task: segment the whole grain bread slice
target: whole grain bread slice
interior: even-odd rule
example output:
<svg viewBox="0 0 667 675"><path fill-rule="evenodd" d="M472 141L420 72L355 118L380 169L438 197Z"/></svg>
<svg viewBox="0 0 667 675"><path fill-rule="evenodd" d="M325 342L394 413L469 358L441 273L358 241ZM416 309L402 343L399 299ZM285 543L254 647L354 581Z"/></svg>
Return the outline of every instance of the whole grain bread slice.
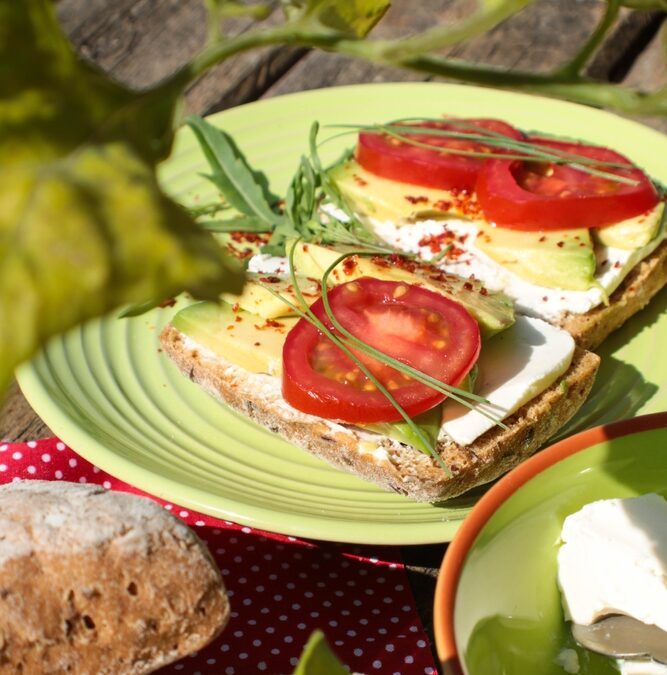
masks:
<svg viewBox="0 0 667 675"><path fill-rule="evenodd" d="M494 427L468 446L460 446L452 442L439 442L438 451L451 470L451 477L428 455L394 440L299 412L287 404L281 396L279 380L271 376L249 373L196 343L169 324L159 336L164 350L187 376L217 398L257 423L336 466L417 501L436 502L456 496L475 486L491 481L511 469L538 449L573 416L585 400L593 384L600 360L597 355L577 347L569 369L556 383L505 420L508 429Z"/></svg>
<svg viewBox="0 0 667 675"><path fill-rule="evenodd" d="M636 313L646 306L649 302L667 283L667 239L651 254L636 265L612 295L608 305L601 305L583 314L564 312L558 320L552 322L570 333L581 348L594 349L602 343L607 336L617 329Z"/></svg>

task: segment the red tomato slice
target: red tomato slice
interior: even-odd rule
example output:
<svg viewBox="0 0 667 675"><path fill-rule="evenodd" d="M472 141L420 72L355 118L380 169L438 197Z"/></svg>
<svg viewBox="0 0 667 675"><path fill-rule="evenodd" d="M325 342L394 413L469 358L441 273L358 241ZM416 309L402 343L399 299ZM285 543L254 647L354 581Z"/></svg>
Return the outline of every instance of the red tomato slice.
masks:
<svg viewBox="0 0 667 675"><path fill-rule="evenodd" d="M390 136L377 133L363 132L359 136L356 157L360 165L371 173L401 182L433 188L473 190L478 173L485 159L452 154L408 144ZM415 140L439 147L469 151L495 153L497 148L465 139L457 139L421 133L409 135ZM492 119L462 119L457 121L473 124L481 130L489 130L514 139L523 139L523 133L503 121ZM474 130L444 121L440 122L426 122L409 125L423 129L438 129L474 133Z"/></svg>
<svg viewBox="0 0 667 675"><path fill-rule="evenodd" d="M330 306L338 321L350 332L372 346L448 384L458 385L477 360L480 348L480 333L476 322L463 306L434 292L413 285L364 277L338 286L329 292ZM310 414L351 423L388 422L402 420L401 416L390 402L344 353L305 319L301 319L288 334L283 349L283 396L293 407ZM418 415L440 403L446 396L363 354L357 353L358 358L391 393L410 416ZM321 321L332 328L320 299L311 308Z"/></svg>
<svg viewBox="0 0 667 675"><path fill-rule="evenodd" d="M656 189L646 175L625 157L607 148L543 139L530 139L535 145L557 149L605 162L625 163L631 168L625 169L594 167L636 180L636 185L622 183L581 171L569 165L496 159L487 161L479 174L476 187L477 200L486 218L500 226L521 230L540 230L601 227L639 215L654 207L659 199Z"/></svg>

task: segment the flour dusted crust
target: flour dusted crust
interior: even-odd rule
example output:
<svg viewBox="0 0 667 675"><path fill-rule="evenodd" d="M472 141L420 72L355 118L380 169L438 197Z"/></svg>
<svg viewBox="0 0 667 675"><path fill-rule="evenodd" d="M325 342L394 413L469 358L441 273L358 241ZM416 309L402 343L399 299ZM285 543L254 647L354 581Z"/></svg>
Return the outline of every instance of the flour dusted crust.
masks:
<svg viewBox="0 0 667 675"><path fill-rule="evenodd" d="M331 423L295 410L285 403L271 377L249 373L193 342L170 324L163 331L160 338L164 350L187 376L214 396L261 425L334 465L417 501L434 502L456 496L477 485L489 482L514 467L544 444L578 409L586 398L592 386L599 364L599 356L577 348L570 368L557 383L520 409L506 420L507 431L495 426L470 445L463 447L450 442L439 444L438 450L454 475L449 479L442 468L430 457L413 448L385 438L377 452L369 452L367 437L351 428Z"/></svg>
<svg viewBox="0 0 667 675"><path fill-rule="evenodd" d="M132 495L110 492L96 486L46 481L24 481L0 487L0 674L23 674L134 675L151 672L205 645L221 631L229 619L229 605L221 577L205 546L187 526L150 500Z"/></svg>
<svg viewBox="0 0 667 675"><path fill-rule="evenodd" d="M596 307L584 314L564 313L555 324L569 332L574 338L578 345L585 349L595 349L610 334L622 325L632 316L646 306L649 302L667 283L667 239L650 255L638 263L630 272L616 291L611 295L609 305Z"/></svg>

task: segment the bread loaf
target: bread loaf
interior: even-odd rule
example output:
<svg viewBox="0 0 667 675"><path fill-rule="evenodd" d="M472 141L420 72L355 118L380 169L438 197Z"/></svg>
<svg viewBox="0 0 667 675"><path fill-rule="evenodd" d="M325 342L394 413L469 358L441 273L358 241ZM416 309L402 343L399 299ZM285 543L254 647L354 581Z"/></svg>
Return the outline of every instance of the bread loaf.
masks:
<svg viewBox="0 0 667 675"><path fill-rule="evenodd" d="M229 618L229 607L221 576L203 543L187 526L149 499L104 490L98 486L42 481L23 481L0 487L0 674L44 674L59 673L99 675L145 674L205 645L222 630Z"/></svg>

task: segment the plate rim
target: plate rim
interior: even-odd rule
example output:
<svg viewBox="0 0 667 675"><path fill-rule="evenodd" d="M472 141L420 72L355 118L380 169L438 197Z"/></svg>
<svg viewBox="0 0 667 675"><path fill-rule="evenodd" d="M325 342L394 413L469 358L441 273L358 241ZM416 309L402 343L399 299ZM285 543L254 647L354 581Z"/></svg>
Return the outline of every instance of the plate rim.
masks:
<svg viewBox="0 0 667 675"><path fill-rule="evenodd" d="M502 505L524 485L538 475L569 457L604 442L643 432L667 428L667 411L644 415L590 428L558 442L535 454L504 476L481 497L461 526L445 553L438 575L434 600L433 618L434 632L438 657L449 675L465 675L459 659L454 630L454 614L459 580L468 554L486 524Z"/></svg>
<svg viewBox="0 0 667 675"><path fill-rule="evenodd" d="M268 522L261 517L267 509L252 505L250 516L244 516L241 511L248 505L233 499L225 498L227 508L222 509L219 501L213 505L208 499L213 493L154 472L111 451L94 434L78 424L62 405L52 405L49 391L33 368L28 364L21 367L17 373L17 380L28 401L57 436L70 445L78 454L120 478L130 475L133 484L157 496L215 516L268 531L323 540L360 544L408 545L442 543L450 540L466 517L447 520L435 520L410 526L410 531L403 530L399 539L395 536L397 526L386 523L372 523L338 519L334 527L327 527L323 534L321 520L309 514L297 514L304 526L286 523L284 527L278 527L275 517ZM593 114L599 119L617 120L627 127L664 141L664 135L635 121L622 118L610 112L592 108L576 103L527 93L463 84L436 81L426 82L402 82L362 83L294 92L270 99L261 99L215 113L210 116L213 120L229 115L243 115L244 110L289 103L294 106L296 101L335 95L340 92L353 92L373 90L438 90L449 93L466 92L487 98L497 96L506 100L540 102L544 105L554 105L563 110ZM343 533L337 534L342 523L346 526ZM178 499L172 500L169 495L178 495Z"/></svg>

